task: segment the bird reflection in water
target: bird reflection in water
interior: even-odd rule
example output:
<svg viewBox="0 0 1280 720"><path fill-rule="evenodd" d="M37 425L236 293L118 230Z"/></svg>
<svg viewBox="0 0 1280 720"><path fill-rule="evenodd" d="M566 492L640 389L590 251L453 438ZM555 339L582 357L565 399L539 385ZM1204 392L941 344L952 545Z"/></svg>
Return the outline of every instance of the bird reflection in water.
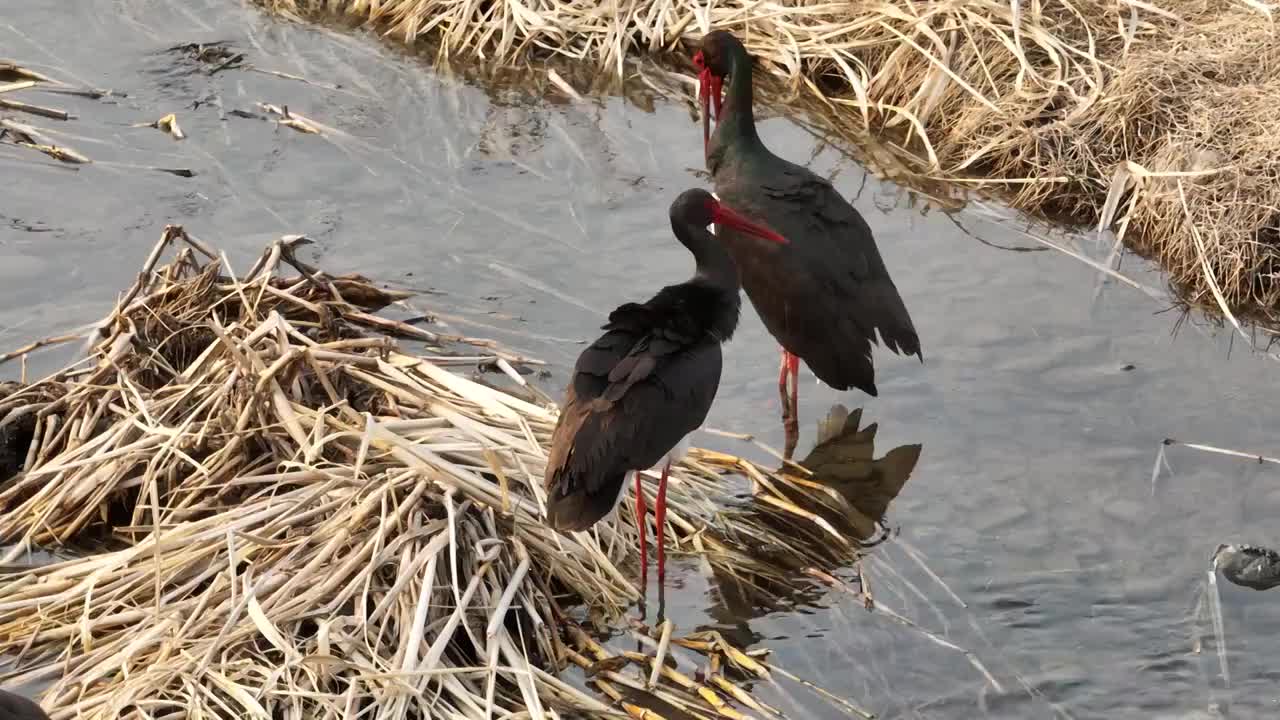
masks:
<svg viewBox="0 0 1280 720"><path fill-rule="evenodd" d="M638 663L642 681L614 686L626 702L652 710L661 718L697 720L673 705L658 710L660 697L645 689L660 672L643 659L657 655L676 672L674 655L697 646L706 648L707 666L695 659L696 672L686 678L697 684L733 670L734 686L750 694L753 678L766 676L749 649L762 639L750 628L750 620L776 610L816 604L823 595L846 584L838 575L855 564L868 547L885 539L883 519L917 464L923 446L916 444L900 446L877 458L874 443L878 429L876 423L861 428L862 410L849 411L837 404L819 424L816 445L799 464L757 478L758 484L742 503L722 510L721 516L680 542L691 546L709 572L712 588L707 610L713 620L690 633L672 634L675 626L666 620L665 589L659 585L656 622L649 624L642 598L639 618L629 619L635 640L634 651L602 657L586 668L588 678ZM736 467L751 476L754 469L745 463ZM728 470L736 458L724 456Z"/></svg>
<svg viewBox="0 0 1280 720"><path fill-rule="evenodd" d="M862 409L848 410L837 404L818 425L817 444L799 464L812 473L809 477L787 467L781 471L791 483L774 483L757 493L750 504L730 511L749 526L759 528L755 538L789 538L789 545L743 542L742 546L754 548L750 565L711 563L716 595L710 612L722 625L722 633L728 626L747 633L745 621L779 609L814 603L840 581L833 574L853 564L865 549L885 539L887 532L883 519L892 500L898 496L917 464L923 446L919 444L902 445L876 459L874 442L879 427L875 422L861 429ZM822 518L839 539L810 522L796 522L796 510ZM750 645L751 637L729 639Z"/></svg>

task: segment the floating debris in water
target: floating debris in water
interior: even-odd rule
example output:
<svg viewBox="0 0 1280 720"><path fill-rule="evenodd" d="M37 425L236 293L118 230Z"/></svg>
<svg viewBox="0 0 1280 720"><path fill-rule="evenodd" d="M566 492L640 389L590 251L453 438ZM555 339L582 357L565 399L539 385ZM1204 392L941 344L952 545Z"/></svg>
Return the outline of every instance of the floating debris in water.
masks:
<svg viewBox="0 0 1280 720"><path fill-rule="evenodd" d="M208 43L185 43L168 48L165 52L180 54L200 63L212 66L208 72L212 75L225 69L240 67L245 59L245 53L236 51L231 45L229 41L216 41Z"/></svg>
<svg viewBox="0 0 1280 720"><path fill-rule="evenodd" d="M1211 559L1211 567L1207 574L1207 586L1203 589L1193 615L1197 624L1201 618L1206 598L1215 638L1215 642L1222 679L1226 688L1231 686L1222 607L1217 585L1217 571L1234 584L1261 591L1273 588L1280 584L1280 553L1257 545L1223 543L1218 545ZM1201 650L1198 626L1193 637L1193 651L1197 653Z"/></svg>
<svg viewBox="0 0 1280 720"><path fill-rule="evenodd" d="M5 98L0 98L0 109L4 109L27 113L64 121L71 119L73 116L65 110L33 104ZM9 85L9 89L21 89L21 88ZM14 85L26 85L26 83L18 83ZM30 82L30 86L34 86L34 82Z"/></svg>
<svg viewBox="0 0 1280 720"><path fill-rule="evenodd" d="M1261 591L1271 589L1280 584L1280 553L1260 546L1241 544L1220 544L1215 551L1212 560L1212 566L1228 580L1234 584Z"/></svg>
<svg viewBox="0 0 1280 720"><path fill-rule="evenodd" d="M30 88L38 89L43 92L66 94L98 99L111 95L127 98L127 93L119 92L108 89L77 87L56 79L47 75L22 66L10 60L0 60L0 93Z"/></svg>
<svg viewBox="0 0 1280 720"><path fill-rule="evenodd" d="M275 121L280 125L285 126L306 134L323 134L320 125L306 117L290 111L287 105L278 106L265 103L258 103L258 107L269 114L278 116L282 119Z"/></svg>
<svg viewBox="0 0 1280 720"><path fill-rule="evenodd" d="M171 135L174 139L179 140L185 139L185 134L181 129L177 121L176 114L170 113L155 121L147 123L138 123L131 126L136 128L147 127L161 130Z"/></svg>
<svg viewBox="0 0 1280 720"><path fill-rule="evenodd" d="M33 126L18 122L11 119L0 119L0 140L6 140L12 144L36 150L65 163L84 164L91 162L89 158L78 152L68 147L55 144L51 139L38 129Z"/></svg>
<svg viewBox="0 0 1280 720"><path fill-rule="evenodd" d="M27 81L35 83L41 82L58 84L56 80L46 75L22 66L15 62L7 60L0 60L0 82L7 83L17 83Z"/></svg>

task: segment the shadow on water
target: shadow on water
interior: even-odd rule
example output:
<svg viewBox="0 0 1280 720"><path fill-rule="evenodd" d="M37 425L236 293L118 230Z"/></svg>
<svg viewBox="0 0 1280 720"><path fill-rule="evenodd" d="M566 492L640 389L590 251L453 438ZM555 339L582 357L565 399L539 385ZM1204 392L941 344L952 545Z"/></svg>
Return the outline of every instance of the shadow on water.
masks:
<svg viewBox="0 0 1280 720"><path fill-rule="evenodd" d="M770 148L831 178L868 220L925 344L927 364L877 354L878 399L831 391L802 370L801 417L808 428L834 404L863 408L804 460L819 482L850 502L820 511L852 537L877 539L875 526L889 504L902 532L872 548L857 570L830 568L800 593L705 572L695 560L675 555L668 579L667 613L681 628L712 627L758 639L781 664L889 718L1204 717L1210 698L1228 698L1235 714L1274 715L1272 670L1280 661L1280 608L1271 592L1224 592L1233 684L1221 688L1211 653L1192 653L1191 594L1204 583L1205 557L1231 537L1279 545L1280 469L1160 444L1168 436L1261 452L1274 442L1275 362L1243 351L1230 334L1188 324L1175 335L1158 274L1127 258L1123 270L1137 289L1079 260L1106 264L1114 240L1033 226L1013 212L979 202L958 210L865 173L843 150L791 119L774 117L759 125ZM39 97L78 116L70 122L23 118L92 157L94 163L70 169L0 144L0 174L21 178L0 192L0 350L79 328L103 316L167 223L175 222L223 249L238 268L283 233L308 234L307 260L431 294L416 299L444 332L491 337L549 363L540 390L559 398L574 359L609 309L689 276L689 257L670 236L664 211L677 192L700 184L701 146L687 85L637 81L616 97L574 99L524 77L469 70L451 75L358 32L280 22L233 0L87 0L77 3L0 2L0 51L36 69L118 93L98 100L68 94ZM731 344L709 426L779 446L775 344L749 309ZM61 367L78 352L72 343L30 357L30 377ZM316 136L283 125L261 105L288 109L334 130ZM754 445L704 433L698 445L769 462ZM180 141L146 124L173 112L187 137ZM752 505L745 488L736 512L784 522ZM858 575L872 591L876 610L864 611ZM18 379L21 366L0 365L4 380ZM793 712L792 717L831 717L829 709ZM155 167L191 169L192 178L157 172ZM1025 252L1049 243L1072 252Z"/></svg>
<svg viewBox="0 0 1280 720"><path fill-rule="evenodd" d="M3 490L7 482L24 467L29 449L33 440L35 429L34 415L0 428L0 490ZM0 382L0 400L22 387L17 384Z"/></svg>
<svg viewBox="0 0 1280 720"><path fill-rule="evenodd" d="M891 502L900 493L921 455L921 444L903 445L875 458L876 423L860 428L863 410L836 405L818 422L814 447L798 463L803 471L786 465L779 471L797 485L774 484L777 495L764 502L753 495L722 513L735 521L723 525L745 529L739 536L728 539L731 546L749 548L750 567L709 563L706 567L711 585L705 611L714 622L698 626L700 630L718 630L736 646L749 648L763 638L750 630L750 621L768 614L814 606L820 598L834 591L849 591L849 585L839 577L856 561L849 552L856 548L868 551L888 538L891 530L882 523ZM656 623L666 620L665 587L658 586ZM724 540L724 528L717 524L704 530L714 540ZM752 543L753 537L786 538L786 543ZM797 513L820 519L814 523L795 523ZM791 543L809 550L807 558L791 550ZM873 599L860 591L856 594L870 608ZM646 618L646 604L639 607L641 619Z"/></svg>
<svg viewBox="0 0 1280 720"><path fill-rule="evenodd" d="M857 545L870 547L884 540L889 530L881 524L891 501L899 495L921 455L921 444L902 445L875 459L876 423L861 429L862 408L851 412L837 404L819 424L815 447L799 462L811 475L790 471L792 478L807 485L808 492L802 494L790 486L777 487L793 505L822 518L831 531ZM786 537L812 548L828 549L822 566L801 565L785 547L757 547L760 559L789 579L786 583L745 570L730 573L718 568L713 571L714 585L708 612L723 633L732 627L734 640L745 647L762 639L748 631L748 621L769 613L811 605L834 588L848 589L833 573L839 573L847 558L829 538L818 532L796 536L794 515L767 503L750 503L725 513L737 515L744 525L761 527L760 537Z"/></svg>

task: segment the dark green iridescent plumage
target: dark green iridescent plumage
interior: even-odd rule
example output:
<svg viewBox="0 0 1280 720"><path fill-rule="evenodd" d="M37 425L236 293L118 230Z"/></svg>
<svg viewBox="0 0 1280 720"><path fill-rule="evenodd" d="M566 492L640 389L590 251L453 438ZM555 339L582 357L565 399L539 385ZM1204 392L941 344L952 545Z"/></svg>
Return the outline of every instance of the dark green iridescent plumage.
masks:
<svg viewBox="0 0 1280 720"><path fill-rule="evenodd" d="M878 337L893 352L922 357L919 338L904 303L882 259L868 224L827 180L770 152L757 134L752 107L751 56L732 34L715 30L702 39L702 60L715 75L728 77L725 102L707 149L707 164L720 202L744 215L758 219L789 240L787 245L768 244L728 229L720 234L740 270L742 286L769 331L788 352L800 357L823 382L841 391L855 386L876 396L872 348Z"/></svg>

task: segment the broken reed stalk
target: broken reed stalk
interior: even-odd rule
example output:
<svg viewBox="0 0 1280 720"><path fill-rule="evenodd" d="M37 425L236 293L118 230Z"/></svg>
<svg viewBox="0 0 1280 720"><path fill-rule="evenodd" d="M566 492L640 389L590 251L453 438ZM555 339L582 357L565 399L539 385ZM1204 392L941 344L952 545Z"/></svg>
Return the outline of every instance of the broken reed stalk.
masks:
<svg viewBox="0 0 1280 720"><path fill-rule="evenodd" d="M14 62L0 59L0 95L36 88L48 88L67 89L68 85L47 76L24 67ZM0 110L7 110L32 114L59 120L68 120L74 117L64 110L20 101L10 97L0 97Z"/></svg>
<svg viewBox="0 0 1280 720"><path fill-rule="evenodd" d="M56 159L67 163L78 164L83 164L91 162L89 158L74 149L55 143L52 139L33 126L5 118L0 119L0 138L7 136L12 140L13 144L42 152Z"/></svg>
<svg viewBox="0 0 1280 720"><path fill-rule="evenodd" d="M106 90L76 87L25 67L13 61L0 59L0 146L11 145L42 153L64 164L70 169L93 161L86 155L55 141L42 129L16 120L3 113L9 111L63 121L76 120L76 116L62 109L19 100L14 96L28 92L49 92L83 96L93 99L98 99L112 93ZM190 172L165 170L174 173Z"/></svg>
<svg viewBox="0 0 1280 720"><path fill-rule="evenodd" d="M544 525L543 471L556 409L455 372L457 346L441 338L418 356L400 351L385 331L421 338L411 327L371 315L405 295L378 289L359 276L332 276L295 260L293 249L306 238L288 236L270 246L247 274L234 273L226 256L171 225L111 314L94 328L88 360L0 398L0 434L22 426L30 439L20 473L0 480L0 542L14 544L0 559L0 656L14 661L8 680L51 684L42 701L57 720L175 717L406 717L492 718L517 713L546 718L550 709L602 716L620 680L613 675L594 681L604 698L570 683L560 670L578 654L605 652L576 625L572 603L586 599L593 617L615 618L636 600L633 513L621 512L586 532L563 536ZM696 451L671 473L667 535L676 550L701 553L717 573L783 595L809 577L793 568L850 562L855 544L799 503L812 494L823 508L839 508L840 498L729 455ZM691 650L716 669L707 685L685 682L692 668L680 666L626 697L633 716L655 718L644 693L704 717L753 702L737 680L770 675L767 662L714 636L674 634L661 642ZM12 567L28 549L90 539L108 542L108 549L41 567ZM762 510L725 512L731 492L727 468L747 474L761 484ZM520 365L522 359L485 343L463 348L472 365ZM648 474L645 489L651 507L657 478ZM805 535L826 538L806 548ZM282 277L286 264L302 276Z"/></svg>
<svg viewBox="0 0 1280 720"><path fill-rule="evenodd" d="M265 7L286 15L337 14L366 23L399 42L432 42L443 60L466 56L509 66L552 56L589 65L600 75L627 76L627 61L645 55L663 58L683 71L685 97L692 97L691 70L685 60L694 42L711 27L733 30L757 58L757 74L777 80L757 94L757 104L804 112L823 132L856 142L869 164L898 181L931 189L940 180L993 189L1018 208L1065 221L1115 230L1129 247L1158 261L1190 304L1280 323L1280 157L1280 73L1280 37L1274 30L1275 3L1255 2L1052 2L1029 5L1001 0L903 0L891 3L802 2L765 6L753 0L636 0L623 15L571 0L463 4L449 0L259 0Z"/></svg>

